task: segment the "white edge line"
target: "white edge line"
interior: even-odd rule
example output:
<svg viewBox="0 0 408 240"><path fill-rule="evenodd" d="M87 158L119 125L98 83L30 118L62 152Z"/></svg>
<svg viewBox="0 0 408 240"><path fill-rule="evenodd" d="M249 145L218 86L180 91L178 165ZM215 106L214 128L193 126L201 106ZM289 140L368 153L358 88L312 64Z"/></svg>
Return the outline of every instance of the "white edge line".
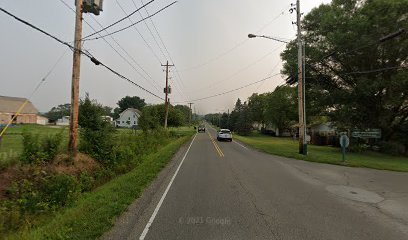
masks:
<svg viewBox="0 0 408 240"><path fill-rule="evenodd" d="M144 240L149 230L149 229L153 222L164 200L171 186L181 167L197 135L197 133L196 133L187 150L183 158L174 174L167 187L161 198L156 207L152 215L146 225L142 233L139 238L139 240Z"/></svg>
<svg viewBox="0 0 408 240"><path fill-rule="evenodd" d="M248 150L249 149L245 146L241 144L234 140L232 141L237 144L243 148Z"/></svg>

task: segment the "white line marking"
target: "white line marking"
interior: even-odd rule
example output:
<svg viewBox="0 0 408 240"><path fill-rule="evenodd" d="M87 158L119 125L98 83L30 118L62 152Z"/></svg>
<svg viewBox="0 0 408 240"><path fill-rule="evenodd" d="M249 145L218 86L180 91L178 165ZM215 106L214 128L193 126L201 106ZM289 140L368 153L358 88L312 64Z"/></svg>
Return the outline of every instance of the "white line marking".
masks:
<svg viewBox="0 0 408 240"><path fill-rule="evenodd" d="M153 213L145 227L142 233L139 238L139 240L144 240L149 230L149 229L153 222L164 200L171 186L181 167L197 135L196 133L186 152L183 158L174 174L165 191L162 196Z"/></svg>
<svg viewBox="0 0 408 240"><path fill-rule="evenodd" d="M249 149L245 146L239 143L234 140L233 142L237 144L245 149L247 149L247 150Z"/></svg>

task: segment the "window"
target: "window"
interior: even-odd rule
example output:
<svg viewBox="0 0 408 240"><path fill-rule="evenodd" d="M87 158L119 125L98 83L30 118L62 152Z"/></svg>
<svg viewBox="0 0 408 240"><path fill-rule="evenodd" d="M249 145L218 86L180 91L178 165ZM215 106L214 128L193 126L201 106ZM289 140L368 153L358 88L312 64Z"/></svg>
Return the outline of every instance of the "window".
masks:
<svg viewBox="0 0 408 240"><path fill-rule="evenodd" d="M130 117L128 117L128 120L130 120Z"/></svg>

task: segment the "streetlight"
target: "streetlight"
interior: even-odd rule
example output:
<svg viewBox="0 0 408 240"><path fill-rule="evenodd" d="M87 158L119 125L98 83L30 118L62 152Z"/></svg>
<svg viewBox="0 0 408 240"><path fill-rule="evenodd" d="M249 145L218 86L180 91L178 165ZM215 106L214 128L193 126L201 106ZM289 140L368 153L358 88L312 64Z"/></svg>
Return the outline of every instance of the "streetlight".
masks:
<svg viewBox="0 0 408 240"><path fill-rule="evenodd" d="M254 38L259 37L273 40L284 43L289 43L289 42L284 40L269 36L262 35L248 34L248 38Z"/></svg>
<svg viewBox="0 0 408 240"><path fill-rule="evenodd" d="M306 125L305 102L305 91L304 84L305 86L304 69L304 54L303 49L304 45L301 40L300 17L300 5L299 0L297 0L296 11L297 9L297 18L298 32L297 36L298 48L298 82L299 116L299 153L307 156L307 143L306 136L307 138L306 129ZM265 38L285 43L289 43L288 42L280 39L268 36L262 35L248 34L248 38L254 38L258 37Z"/></svg>

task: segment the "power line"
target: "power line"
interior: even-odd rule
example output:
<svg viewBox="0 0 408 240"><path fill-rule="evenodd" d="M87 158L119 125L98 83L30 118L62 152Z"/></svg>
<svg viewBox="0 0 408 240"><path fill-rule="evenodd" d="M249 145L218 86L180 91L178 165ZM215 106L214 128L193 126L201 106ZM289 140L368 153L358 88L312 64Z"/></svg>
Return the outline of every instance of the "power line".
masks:
<svg viewBox="0 0 408 240"><path fill-rule="evenodd" d="M155 57L156 59L159 63L160 64L162 64L161 61L157 55L154 51L153 49L143 36L139 30L138 30L136 26L133 26L133 27L137 32L144 42L149 49ZM120 8L124 13L126 16L127 14L126 12L120 3L116 0L116 2ZM134 24L133 20L130 18L127 19L132 23L130 24Z"/></svg>
<svg viewBox="0 0 408 240"><path fill-rule="evenodd" d="M85 40L97 40L97 39L112 35L120 32L125 30L129 28L154 16L171 6L176 3L178 2L176 1L175 1L171 3L157 11L155 13L148 16L136 22L135 23L128 26L115 31L105 35L100 36L102 37L88 38L88 36L82 39Z"/></svg>
<svg viewBox="0 0 408 240"><path fill-rule="evenodd" d="M207 65L220 59L224 56L232 52L236 49L245 44L248 40L248 38L245 38L245 39L239 42L235 45L227 50L204 62L191 67L186 68L181 70L182 71L189 71L200 68ZM267 23L257 30L255 33L259 33L270 25L280 17L285 14L285 10L291 6L289 5L288 5L281 10L280 13L273 18Z"/></svg>
<svg viewBox="0 0 408 240"><path fill-rule="evenodd" d="M112 46L105 38L102 38L106 44L122 58L132 69L156 89L156 91L160 93L160 91L158 87L157 87L151 82L142 74L137 70L135 66L130 63L121 53L119 53L117 49ZM157 84L154 80L146 71L121 45L113 36L110 36L111 38L126 55L151 79ZM76 14L76 11L71 7L63 0L58 0L62 3L73 12ZM94 29L90 23L88 23L84 18L83 20L92 30L96 31L95 28ZM103 28L103 27L91 14L92 19L99 25ZM110 33L106 30L103 30L108 33ZM97 34L101 35L100 33Z"/></svg>
<svg viewBox="0 0 408 240"><path fill-rule="evenodd" d="M408 66L394 66L392 67L388 67L376 69L363 71L359 71L344 73L341 74L345 75L362 74L365 74L381 72L390 70L399 69L408 69Z"/></svg>
<svg viewBox="0 0 408 240"><path fill-rule="evenodd" d="M141 7L137 9L130 14L124 17L109 25L87 36L82 39L83 40L90 37L95 35L119 23L128 18L145 7L151 3L155 1L156 0L152 0L150 1Z"/></svg>
<svg viewBox="0 0 408 240"><path fill-rule="evenodd" d="M406 30L404 29L399 29L398 31L391 33L375 41L358 47L350 50L345 51L347 52L340 53L340 55L345 55L350 53L355 52L362 49L367 48L372 46L381 44L385 42L401 35L402 34L406 33ZM339 50L335 50L330 53L324 56L319 62L321 62L327 58L332 56L337 55Z"/></svg>
<svg viewBox="0 0 408 240"><path fill-rule="evenodd" d="M230 80L237 75L242 72L250 68L258 63L285 45L283 44L274 49L270 52L262 56L253 62L242 68L237 71L231 75L219 81L211 83L212 84L208 86L203 89L209 89L214 87L220 84Z"/></svg>
<svg viewBox="0 0 408 240"><path fill-rule="evenodd" d="M191 100L189 101L194 102L199 101L211 98L217 97L223 95L240 90L242 89L256 84L267 80L270 79L275 76L280 75L280 73L279 73L272 75L262 79L248 84L231 90L220 93L205 97L201 98L199 98ZM185 102L176 102L179 103L187 103Z"/></svg>
<svg viewBox="0 0 408 240"><path fill-rule="evenodd" d="M170 52L168 51L167 47L162 38L153 20L151 18L149 19L157 35L167 54L167 55L173 64L174 66L175 64L175 63L171 56ZM181 95L185 95L183 96L188 99L188 98L184 93L182 90L183 84L183 82L180 74L179 73L177 66L175 66L176 73L179 81L173 81L173 83L176 83L180 85L179 88L176 88L176 90L178 90ZM146 22L145 21L146 26L151 34L154 40L158 46L163 55L165 56L165 55L162 50L156 39L151 31L150 27L148 26ZM147 8L145 8L146 14L148 15L150 14ZM134 0L132 0L132 1L136 8L136 6ZM143 0L140 0L141 4L144 4ZM140 12L138 13L142 16ZM176 84L173 85L176 86Z"/></svg>
<svg viewBox="0 0 408 240"><path fill-rule="evenodd" d="M84 55L90 59L95 65L101 65L119 77L131 83L146 92L153 96L154 96L162 100L164 100L164 99L145 88L126 77L105 64L101 62L94 57L88 52L87 52L80 50L80 53ZM0 11L1 11L14 18L18 21L40 32L49 37L66 46L69 47L72 51L77 50L75 47L64 41L63 41L51 34L16 16L12 14L4 9L0 7Z"/></svg>
<svg viewBox="0 0 408 240"><path fill-rule="evenodd" d="M168 59L167 58L165 54L159 44L157 40L149 26L148 27L147 21L144 21L144 23L149 32L152 37L154 41L158 47L164 58L164 59ZM148 17L150 15L146 7L145 10L147 14ZM136 7L137 7L136 3L132 0L133 5ZM143 16L141 12L139 12L140 17L143 18ZM153 23L152 19L150 17L150 21ZM144 4L142 0L142 5Z"/></svg>

